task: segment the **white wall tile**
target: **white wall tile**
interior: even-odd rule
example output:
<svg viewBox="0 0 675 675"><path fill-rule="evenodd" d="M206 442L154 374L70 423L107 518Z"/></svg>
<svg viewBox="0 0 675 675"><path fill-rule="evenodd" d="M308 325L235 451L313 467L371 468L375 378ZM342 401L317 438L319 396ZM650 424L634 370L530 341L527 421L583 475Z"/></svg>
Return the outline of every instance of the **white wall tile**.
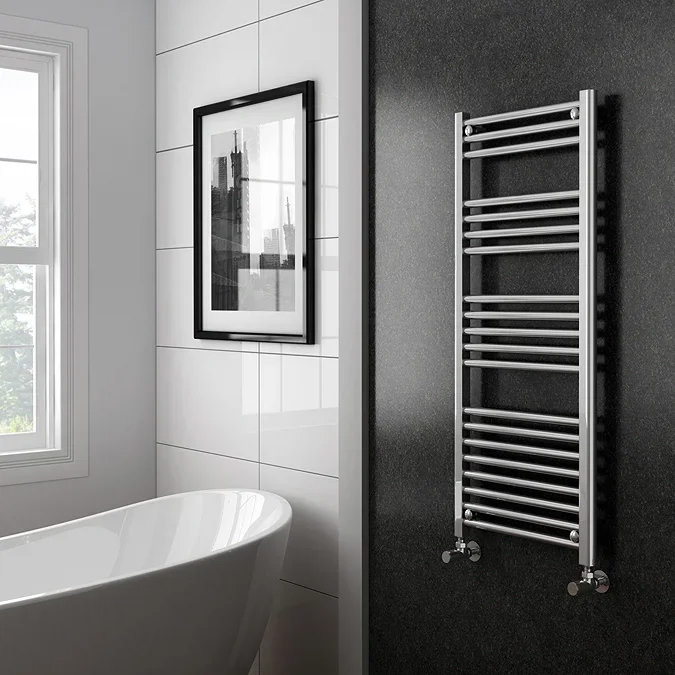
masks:
<svg viewBox="0 0 675 675"><path fill-rule="evenodd" d="M253 462L158 444L157 449L157 495L162 496L187 491L207 489L242 488L258 489L258 464Z"/></svg>
<svg viewBox="0 0 675 675"><path fill-rule="evenodd" d="M156 248L167 248L193 246L193 148L189 147L157 153L156 158Z"/></svg>
<svg viewBox="0 0 675 675"><path fill-rule="evenodd" d="M258 14L255 0L156 0L156 48L158 53L198 40L246 25L257 20Z"/></svg>
<svg viewBox="0 0 675 675"><path fill-rule="evenodd" d="M198 348L213 350L258 352L258 343L223 340L198 340L193 337L194 318L193 311L194 302L193 289L193 249L170 249L157 251L156 270L157 319L157 346L168 346Z"/></svg>
<svg viewBox="0 0 675 675"><path fill-rule="evenodd" d="M334 595L338 593L338 479L262 464L260 468L260 483L261 489L276 493L286 498L292 506L293 517L286 556L282 572L283 579Z"/></svg>
<svg viewBox="0 0 675 675"><path fill-rule="evenodd" d="M193 108L257 91L258 79L257 57L258 47L258 29L256 24L175 50L159 55L156 60L157 94L157 149L162 150L188 145L193 142Z"/></svg>
<svg viewBox="0 0 675 675"><path fill-rule="evenodd" d="M262 21L260 25L260 86L263 90L297 81L312 79L316 81L316 117L320 118L338 115L337 0L324 0L318 3Z"/></svg>
<svg viewBox="0 0 675 675"><path fill-rule="evenodd" d="M260 675L338 675L338 599L281 581L278 595L272 615L262 642L260 654Z"/></svg>
<svg viewBox="0 0 675 675"><path fill-rule="evenodd" d="M319 121L315 125L317 156L317 166L318 170L317 183L316 237L338 237L338 168L339 150L338 146L339 134L339 122L337 118Z"/></svg>
<svg viewBox="0 0 675 675"><path fill-rule="evenodd" d="M260 354L260 456L262 462L291 468L334 476L338 476L338 402L339 380L337 359Z"/></svg>
<svg viewBox="0 0 675 675"><path fill-rule="evenodd" d="M157 348L157 439L159 443L207 451L244 459L258 460L258 354L188 349Z"/></svg>

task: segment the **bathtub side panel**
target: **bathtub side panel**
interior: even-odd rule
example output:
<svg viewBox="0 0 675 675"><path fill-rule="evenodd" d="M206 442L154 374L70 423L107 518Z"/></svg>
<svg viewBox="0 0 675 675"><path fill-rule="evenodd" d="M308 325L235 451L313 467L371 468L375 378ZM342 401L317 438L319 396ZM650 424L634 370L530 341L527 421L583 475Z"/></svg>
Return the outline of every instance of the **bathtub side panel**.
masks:
<svg viewBox="0 0 675 675"><path fill-rule="evenodd" d="M266 623L282 561L286 532L282 529L263 540L216 556L67 595L0 610L0 672L15 675L61 675L65 673L96 673L100 675L186 675L247 675L254 658Z"/></svg>

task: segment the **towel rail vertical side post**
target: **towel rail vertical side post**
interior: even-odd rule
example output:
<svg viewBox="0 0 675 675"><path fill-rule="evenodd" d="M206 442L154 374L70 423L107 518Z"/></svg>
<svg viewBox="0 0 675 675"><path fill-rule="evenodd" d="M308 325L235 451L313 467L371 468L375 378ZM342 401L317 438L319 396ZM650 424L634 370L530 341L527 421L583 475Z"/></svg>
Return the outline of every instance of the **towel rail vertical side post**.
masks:
<svg viewBox="0 0 675 675"><path fill-rule="evenodd" d="M464 307L465 285L468 280L468 265L464 264L463 240L465 205L469 195L469 162L463 158L463 137L465 120L469 116L465 113L455 113L454 163L455 194L454 229L455 316L454 357L455 361L454 376L455 401L454 410L454 475L455 479L454 506L454 535L462 542L464 529L463 518L463 411L468 390L468 369L463 366L464 316Z"/></svg>
<svg viewBox="0 0 675 675"><path fill-rule="evenodd" d="M589 569L595 565L596 549L596 477L595 473L596 409L596 99L594 90L584 90L580 92L579 109L579 214L580 236L579 259L579 344L580 348L579 375L579 515L580 521L579 564Z"/></svg>

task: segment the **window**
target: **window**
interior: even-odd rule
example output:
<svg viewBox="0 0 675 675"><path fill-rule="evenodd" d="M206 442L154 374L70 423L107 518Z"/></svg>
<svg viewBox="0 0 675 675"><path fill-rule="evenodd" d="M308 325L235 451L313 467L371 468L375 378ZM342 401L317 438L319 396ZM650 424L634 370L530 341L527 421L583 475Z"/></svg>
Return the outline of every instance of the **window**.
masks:
<svg viewBox="0 0 675 675"><path fill-rule="evenodd" d="M83 29L0 15L0 485L81 476L88 472L87 305L87 149L86 33Z"/></svg>
<svg viewBox="0 0 675 675"><path fill-rule="evenodd" d="M0 149L0 453L46 449L54 446L54 414L55 410L54 379L58 367L54 351L55 305L54 291L55 245L53 141L54 117L54 88L53 59L47 56L0 50Z"/></svg>

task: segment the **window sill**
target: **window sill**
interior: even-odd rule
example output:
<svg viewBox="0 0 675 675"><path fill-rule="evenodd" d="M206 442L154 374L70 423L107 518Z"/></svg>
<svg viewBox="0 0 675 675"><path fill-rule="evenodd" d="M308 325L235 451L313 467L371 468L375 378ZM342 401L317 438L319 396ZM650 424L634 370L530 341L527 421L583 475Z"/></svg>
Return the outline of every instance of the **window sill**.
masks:
<svg viewBox="0 0 675 675"><path fill-rule="evenodd" d="M82 452L78 458L69 457L64 451L56 449L44 449L1 454L0 459L0 486L5 486L84 477L88 476L88 456Z"/></svg>

